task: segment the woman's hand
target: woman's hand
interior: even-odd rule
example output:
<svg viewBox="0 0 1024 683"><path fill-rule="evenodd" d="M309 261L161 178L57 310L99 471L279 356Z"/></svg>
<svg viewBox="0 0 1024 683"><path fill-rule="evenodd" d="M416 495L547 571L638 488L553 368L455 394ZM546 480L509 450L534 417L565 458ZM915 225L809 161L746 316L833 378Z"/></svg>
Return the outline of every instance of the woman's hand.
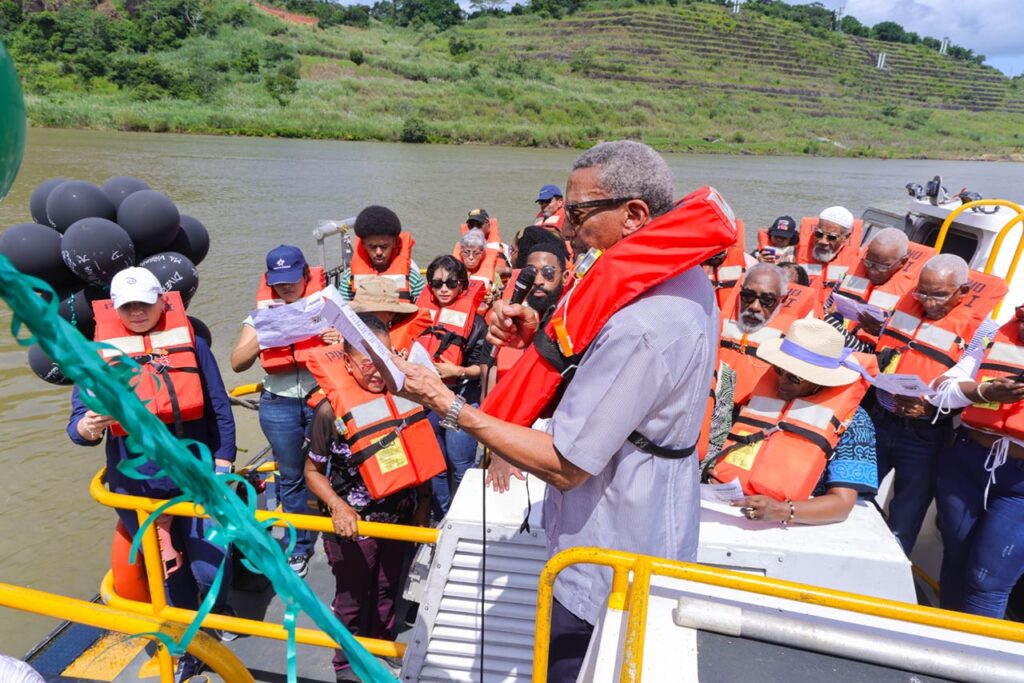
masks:
<svg viewBox="0 0 1024 683"><path fill-rule="evenodd" d="M333 326L324 330L320 335L323 342L328 345L334 345L342 342L342 335Z"/></svg>
<svg viewBox="0 0 1024 683"><path fill-rule="evenodd" d="M331 505L330 511L335 533L344 540L355 540L358 534L358 523L361 519L354 509L342 500L339 500Z"/></svg>
<svg viewBox="0 0 1024 683"><path fill-rule="evenodd" d="M102 415L90 410L88 410L80 420L77 425L77 431L82 438L91 441L97 441L101 439L106 428L115 423L115 419L108 415Z"/></svg>
<svg viewBox="0 0 1024 683"><path fill-rule="evenodd" d="M918 397L898 396L894 396L895 402L895 412L898 416L913 419L919 419L928 416L928 406L923 399Z"/></svg>
<svg viewBox="0 0 1024 683"><path fill-rule="evenodd" d="M981 383L978 386L984 401L988 402L1009 403L1014 403L1024 399L1024 383L1018 382L1011 378L1005 377Z"/></svg>
<svg viewBox="0 0 1024 683"><path fill-rule="evenodd" d="M493 316L486 339L494 346L506 346L512 348L526 348L533 340L539 325L539 318L537 313L529 307L521 304L513 304L500 300L492 306Z"/></svg>
<svg viewBox="0 0 1024 683"><path fill-rule="evenodd" d="M441 359L434 362L435 367L441 379L447 382L460 379L464 376L464 371L462 367L444 359Z"/></svg>
<svg viewBox="0 0 1024 683"><path fill-rule="evenodd" d="M508 491L511 477L515 477L524 482L526 478L522 471L509 463L492 452L490 463L486 475L485 486L492 486L496 492L501 493Z"/></svg>
<svg viewBox="0 0 1024 683"><path fill-rule="evenodd" d="M880 334L882 325L884 321L875 318L867 312L861 311L858 316L858 321L862 329L868 334L876 337Z"/></svg>
<svg viewBox="0 0 1024 683"><path fill-rule="evenodd" d="M732 507L740 507L742 512L748 519L762 521L778 522L789 519L791 511L788 503L762 495L754 495L730 502Z"/></svg>

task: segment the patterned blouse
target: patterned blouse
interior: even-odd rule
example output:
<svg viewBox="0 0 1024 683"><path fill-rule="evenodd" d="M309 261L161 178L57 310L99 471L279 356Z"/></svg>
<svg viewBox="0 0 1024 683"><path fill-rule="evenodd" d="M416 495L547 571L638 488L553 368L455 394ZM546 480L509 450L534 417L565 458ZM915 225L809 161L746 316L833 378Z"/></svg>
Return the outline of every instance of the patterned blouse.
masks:
<svg viewBox="0 0 1024 683"><path fill-rule="evenodd" d="M347 442L335 429L335 413L329 401L325 400L317 407L311 427L309 458L317 464L327 463L327 475L336 493L359 514L363 521L402 524L409 523L416 504L416 488L406 489L377 500L372 498L356 466L350 465L351 453Z"/></svg>
<svg viewBox="0 0 1024 683"><path fill-rule="evenodd" d="M862 407L858 407L849 426L840 438L833 456L812 494L818 496L825 494L830 488L839 487L857 490L860 497L869 497L875 494L878 488L875 429L869 415Z"/></svg>

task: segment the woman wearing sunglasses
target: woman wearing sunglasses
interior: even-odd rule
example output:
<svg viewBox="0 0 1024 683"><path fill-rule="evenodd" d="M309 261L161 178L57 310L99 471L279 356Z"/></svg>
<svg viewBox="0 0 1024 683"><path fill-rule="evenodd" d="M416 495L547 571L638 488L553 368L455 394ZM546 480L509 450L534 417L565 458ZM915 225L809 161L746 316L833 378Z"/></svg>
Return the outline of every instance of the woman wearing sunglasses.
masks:
<svg viewBox="0 0 1024 683"><path fill-rule="evenodd" d="M937 524L943 539L940 606L992 618L1004 618L1009 594L1024 572L1024 306L1018 306L1014 318L1000 327L983 353L969 354L936 382L942 405L952 409L965 408L954 447L937 449L936 492Z"/></svg>
<svg viewBox="0 0 1024 683"><path fill-rule="evenodd" d="M427 287L416 302L419 307L431 311L434 323L419 336L418 341L432 355L438 375L469 404L479 405L480 400L482 365L489 361L490 347L485 341L487 327L483 317L477 313L485 292L482 283L470 280L465 265L452 255L436 257L427 268ZM440 416L432 412L430 418L449 469L433 479L434 517L440 520L447 511L453 496L466 471L475 464L477 442L464 432L444 430L439 426Z"/></svg>

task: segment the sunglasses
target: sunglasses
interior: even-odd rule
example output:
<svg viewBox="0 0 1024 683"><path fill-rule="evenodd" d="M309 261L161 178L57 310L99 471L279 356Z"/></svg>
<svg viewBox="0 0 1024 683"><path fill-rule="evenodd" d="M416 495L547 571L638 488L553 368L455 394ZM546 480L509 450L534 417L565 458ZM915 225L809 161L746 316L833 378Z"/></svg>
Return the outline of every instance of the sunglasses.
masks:
<svg viewBox="0 0 1024 683"><path fill-rule="evenodd" d="M742 303L749 305L758 300L763 309L774 309L779 302L779 296L769 293L758 293L751 289L747 288L740 289L739 297Z"/></svg>
<svg viewBox="0 0 1024 683"><path fill-rule="evenodd" d="M777 366L773 366L775 373L785 382L796 385L801 383L805 380L798 376Z"/></svg>
<svg viewBox="0 0 1024 683"><path fill-rule="evenodd" d="M834 244L844 237L843 235L832 233L827 233L820 229L816 229L812 232L815 239L819 240L824 238L830 243Z"/></svg>
<svg viewBox="0 0 1024 683"><path fill-rule="evenodd" d="M565 211L566 221L572 226L579 227L592 215L598 211L595 211L588 215L583 214L586 209L609 209L631 200L636 199L635 197L620 197L616 198L608 198L568 204L565 205Z"/></svg>
<svg viewBox="0 0 1024 683"><path fill-rule="evenodd" d="M431 280L430 283L431 288L438 291L442 286L446 286L448 289L453 290L459 287L460 283L458 279L453 277L445 279L436 278Z"/></svg>
<svg viewBox="0 0 1024 683"><path fill-rule="evenodd" d="M547 265L540 268L539 272L545 281L554 282L557 276L557 269L553 266Z"/></svg>

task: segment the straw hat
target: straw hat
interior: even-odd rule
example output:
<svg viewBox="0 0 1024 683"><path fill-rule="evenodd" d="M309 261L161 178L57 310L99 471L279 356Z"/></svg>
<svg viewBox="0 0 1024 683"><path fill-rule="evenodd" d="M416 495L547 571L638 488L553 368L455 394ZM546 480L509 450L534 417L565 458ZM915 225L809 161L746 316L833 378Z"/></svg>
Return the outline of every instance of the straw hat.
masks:
<svg viewBox="0 0 1024 683"><path fill-rule="evenodd" d="M814 384L831 387L849 385L861 378L861 374L857 370L840 364L854 365L853 358L847 359L850 350L845 349L843 335L824 321L806 318L794 321L788 329L784 338L765 341L757 348L757 357Z"/></svg>
<svg viewBox="0 0 1024 683"><path fill-rule="evenodd" d="M392 312L405 314L418 312L418 308L414 303L401 301L398 292L396 283L389 278L380 276L359 277L351 304L351 308L358 313L367 312Z"/></svg>

